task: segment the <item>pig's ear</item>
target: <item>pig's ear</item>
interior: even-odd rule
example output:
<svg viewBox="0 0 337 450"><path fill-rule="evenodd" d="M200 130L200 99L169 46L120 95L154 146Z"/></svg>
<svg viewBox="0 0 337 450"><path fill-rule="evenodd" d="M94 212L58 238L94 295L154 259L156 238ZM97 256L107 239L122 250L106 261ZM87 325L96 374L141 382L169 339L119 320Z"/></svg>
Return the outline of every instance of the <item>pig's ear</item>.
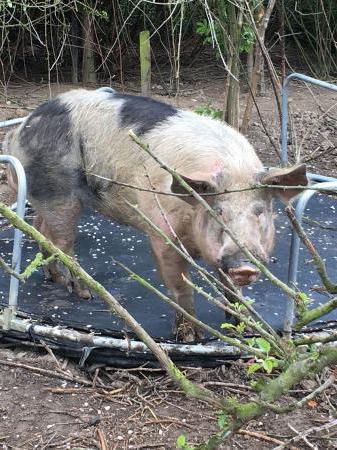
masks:
<svg viewBox="0 0 337 450"><path fill-rule="evenodd" d="M309 181L306 175L306 165L304 164L299 165L287 168L279 168L271 169L262 176L260 180L261 184L278 186L307 186ZM282 188L278 189L274 188L276 189L272 189L273 194L277 196L285 203L289 202L291 198L299 194L303 190L294 188L295 189L286 189Z"/></svg>
<svg viewBox="0 0 337 450"><path fill-rule="evenodd" d="M198 194L215 193L217 190L215 184L214 184L207 180L197 179L192 179L186 176L180 175L183 180L190 185L191 188L195 190ZM175 178L172 179L171 189L172 193L177 194L186 194L188 193ZM182 197L182 199L191 204L194 204L198 201L194 197L190 196ZM206 198L208 201L207 197Z"/></svg>

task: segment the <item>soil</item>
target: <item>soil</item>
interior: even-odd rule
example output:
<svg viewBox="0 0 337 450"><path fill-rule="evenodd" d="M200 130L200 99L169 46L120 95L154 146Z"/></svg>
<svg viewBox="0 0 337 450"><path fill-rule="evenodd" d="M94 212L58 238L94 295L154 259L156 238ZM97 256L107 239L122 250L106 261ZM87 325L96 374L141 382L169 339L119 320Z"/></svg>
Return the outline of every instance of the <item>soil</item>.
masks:
<svg viewBox="0 0 337 450"><path fill-rule="evenodd" d="M188 442L196 444L218 430L216 415L205 403L187 399L162 372L144 368L128 370L109 367L83 372L74 363L54 354L47 348L32 344L28 348L0 342L0 419L0 448L7 449L161 449L165 450L174 449L177 436L184 434ZM289 138L290 159L307 160L310 171L337 177L337 95L295 82L290 89L291 131ZM272 449L309 429L307 437L297 438L291 445L295 448L308 448L329 449L337 448L337 429L332 420L336 412L336 386L332 386L328 391L300 410L281 415L270 412L256 421L251 421L246 427L223 444L220 449ZM154 86L154 97L187 109L194 109L198 106L210 105L216 109L222 109L223 79L220 70L200 66L193 80L183 71L180 98L163 96L164 88L158 82ZM215 369L187 368L186 373L192 379L223 395L235 396L246 401L252 397L245 362L238 361ZM23 82L10 84L0 102L0 121L25 115L34 107L52 95L71 89L73 84L49 85ZM261 124L258 114L254 110L248 137L266 165L275 165L279 162L276 153ZM277 110L272 92L268 91L266 95L257 99L260 114L272 140L278 141L279 131ZM282 400L281 404L288 404L306 395L329 376L328 370L321 378L304 382ZM9 194L2 171L1 175L0 194L2 201L10 203L14 200ZM125 92L134 92L139 88L131 80L125 87ZM240 104L244 107L246 96L244 88Z"/></svg>

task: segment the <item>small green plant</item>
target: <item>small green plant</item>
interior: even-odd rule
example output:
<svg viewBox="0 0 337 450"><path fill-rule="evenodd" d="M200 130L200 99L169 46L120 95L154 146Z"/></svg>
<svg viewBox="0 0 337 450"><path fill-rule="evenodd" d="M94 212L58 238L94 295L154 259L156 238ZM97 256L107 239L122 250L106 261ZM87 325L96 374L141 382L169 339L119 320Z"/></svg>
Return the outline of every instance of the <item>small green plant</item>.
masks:
<svg viewBox="0 0 337 450"><path fill-rule="evenodd" d="M186 439L184 435L179 435L176 441L176 445L178 449L188 450L192 450L195 448L191 446L186 442Z"/></svg>
<svg viewBox="0 0 337 450"><path fill-rule="evenodd" d="M202 39L203 44L205 45L209 45L213 43L212 35L208 20L204 18L201 22L197 22L196 25L196 32ZM214 24L214 30L217 35L220 31L220 28L216 21Z"/></svg>
<svg viewBox="0 0 337 450"><path fill-rule="evenodd" d="M298 292L298 299L299 301L297 305L297 309L299 314L301 315L305 313L308 309L308 306L311 301L310 297L304 292Z"/></svg>
<svg viewBox="0 0 337 450"><path fill-rule="evenodd" d="M196 108L195 111L198 114L204 116L208 116L214 119L219 119L220 121L223 117L223 111L218 109L216 109L209 104L205 105L202 105Z"/></svg>
<svg viewBox="0 0 337 450"><path fill-rule="evenodd" d="M248 23L243 23L241 30L240 46L239 49L240 53L248 53L251 49L255 42L255 33L252 27ZM205 45L213 45L213 40L212 33L207 19L203 19L202 21L196 23L196 32L202 39L202 43ZM222 38L222 31L220 25L217 21L213 21L214 28L214 32L216 36L218 43L220 46L222 51L226 50L222 44L221 46ZM218 59L220 55L219 52L216 48L216 55Z"/></svg>
<svg viewBox="0 0 337 450"><path fill-rule="evenodd" d="M247 53L250 51L255 42L255 33L251 26L247 24L243 24L242 27L241 31L241 35L240 52Z"/></svg>
<svg viewBox="0 0 337 450"><path fill-rule="evenodd" d="M270 350L271 346L269 342L263 338L259 337L260 338L252 338L247 340L248 344L253 348L257 348L266 355L265 358L259 358L255 359L255 362L251 364L248 368L248 373L251 374L261 369L265 370L268 374L271 373L274 368L278 367L279 363L277 359L269 355Z"/></svg>
<svg viewBox="0 0 337 450"><path fill-rule="evenodd" d="M220 413L217 418L217 423L220 430L225 428L228 424L228 416L224 412L220 412Z"/></svg>
<svg viewBox="0 0 337 450"><path fill-rule="evenodd" d="M246 324L242 322L238 323L240 324L235 325L231 323L222 323L221 326L222 329L230 329L241 335L243 334L246 329Z"/></svg>

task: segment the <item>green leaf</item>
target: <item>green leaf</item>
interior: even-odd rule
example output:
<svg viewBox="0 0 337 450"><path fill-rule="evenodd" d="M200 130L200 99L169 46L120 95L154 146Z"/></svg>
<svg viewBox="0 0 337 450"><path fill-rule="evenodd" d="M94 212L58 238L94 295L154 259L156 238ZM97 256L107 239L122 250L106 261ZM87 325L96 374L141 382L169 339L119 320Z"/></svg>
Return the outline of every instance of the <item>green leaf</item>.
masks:
<svg viewBox="0 0 337 450"><path fill-rule="evenodd" d="M271 373L273 369L274 368L278 366L278 362L275 358L271 357L270 357L263 360L262 365L264 369L267 373Z"/></svg>
<svg viewBox="0 0 337 450"><path fill-rule="evenodd" d="M242 322L241 322L236 326L236 330L239 334L243 334L243 332L244 332L246 328L246 324Z"/></svg>
<svg viewBox="0 0 337 450"><path fill-rule="evenodd" d="M234 309L239 312L244 308L244 305L238 302L235 302L233 305Z"/></svg>
<svg viewBox="0 0 337 450"><path fill-rule="evenodd" d="M266 382L263 378L259 378L259 379L256 380L256 379L250 381L250 383L249 383L252 388L253 389L257 392L260 392L265 387L266 383Z"/></svg>
<svg viewBox="0 0 337 450"><path fill-rule="evenodd" d="M177 438L176 442L177 448L179 448L184 449L184 448L186 445L186 439L184 435L179 435Z"/></svg>
<svg viewBox="0 0 337 450"><path fill-rule="evenodd" d="M230 323L223 323L219 326L223 329L236 329L236 326Z"/></svg>
<svg viewBox="0 0 337 450"><path fill-rule="evenodd" d="M228 422L227 417L227 415L223 413L222 413L218 416L217 423L218 425L220 429L226 428L224 427L226 426Z"/></svg>
<svg viewBox="0 0 337 450"><path fill-rule="evenodd" d="M262 367L260 363L255 363L251 364L248 368L248 374L250 374L254 373L260 369Z"/></svg>
<svg viewBox="0 0 337 450"><path fill-rule="evenodd" d="M256 342L256 338L252 337L254 338L250 338L246 339L246 341L250 347L254 347Z"/></svg>
<svg viewBox="0 0 337 450"><path fill-rule="evenodd" d="M265 340L266 339L260 337L256 339L256 342L258 346L261 351L267 354L269 353L271 347L269 342Z"/></svg>
<svg viewBox="0 0 337 450"><path fill-rule="evenodd" d="M304 292L298 292L298 295L297 293L299 300L301 300L306 306L311 301L309 296Z"/></svg>
<svg viewBox="0 0 337 450"><path fill-rule="evenodd" d="M255 300L247 297L246 299L245 299L247 304L250 305L254 304L255 302Z"/></svg>

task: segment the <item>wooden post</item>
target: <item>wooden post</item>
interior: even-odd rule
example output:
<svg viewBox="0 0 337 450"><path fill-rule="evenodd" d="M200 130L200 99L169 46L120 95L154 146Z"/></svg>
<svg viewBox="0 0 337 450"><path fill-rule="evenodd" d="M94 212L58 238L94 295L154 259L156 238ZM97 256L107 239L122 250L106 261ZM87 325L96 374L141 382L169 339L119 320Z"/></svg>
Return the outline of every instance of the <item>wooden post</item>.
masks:
<svg viewBox="0 0 337 450"><path fill-rule="evenodd" d="M149 95L151 88L151 52L149 31L145 30L140 33L139 37L140 59L141 81L141 91L143 95Z"/></svg>

